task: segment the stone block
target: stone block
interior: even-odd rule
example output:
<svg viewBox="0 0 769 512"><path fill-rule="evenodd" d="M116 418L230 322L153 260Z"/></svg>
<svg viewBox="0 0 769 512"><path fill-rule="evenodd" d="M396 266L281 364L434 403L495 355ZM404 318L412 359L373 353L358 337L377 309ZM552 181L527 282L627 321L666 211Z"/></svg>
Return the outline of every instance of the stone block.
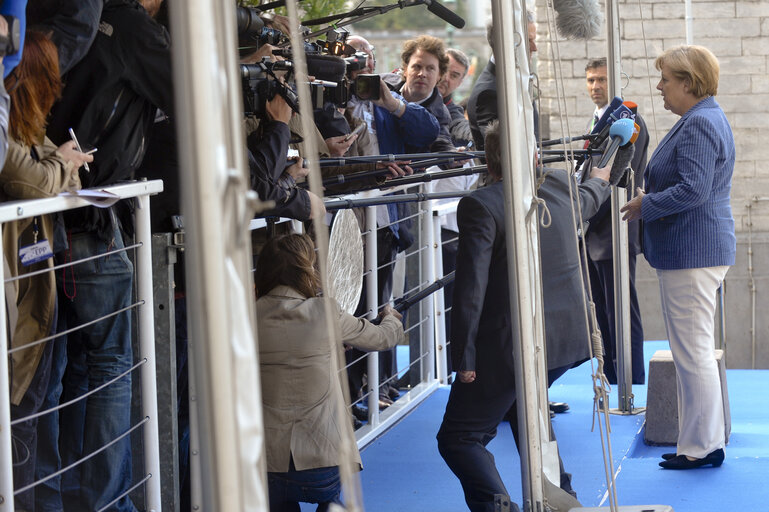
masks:
<svg viewBox="0 0 769 512"><path fill-rule="evenodd" d="M706 19L702 18L693 20L693 29L695 34L706 34L711 37L726 37L738 35L742 37L754 37L760 35L760 22L759 18L716 19Z"/></svg>
<svg viewBox="0 0 769 512"><path fill-rule="evenodd" d="M717 20L730 18L734 18L735 14L735 6L734 2L726 2L717 1L704 4L696 3L692 5L692 13L694 18L697 19L709 18Z"/></svg>
<svg viewBox="0 0 769 512"><path fill-rule="evenodd" d="M650 360L648 382L647 403L644 442L650 445L676 445L678 436L678 420L676 370L674 365L671 350L657 350ZM718 365L722 391L725 423L725 443L728 444L731 430L731 420L726 376L725 372L726 366L723 350L715 350Z"/></svg>
<svg viewBox="0 0 769 512"><path fill-rule="evenodd" d="M769 3L762 1L758 2L736 2L736 14L738 18L755 17L769 17Z"/></svg>
<svg viewBox="0 0 769 512"><path fill-rule="evenodd" d="M684 4L679 2L680 3L661 3L653 5L653 19L679 19L684 18L685 10Z"/></svg>

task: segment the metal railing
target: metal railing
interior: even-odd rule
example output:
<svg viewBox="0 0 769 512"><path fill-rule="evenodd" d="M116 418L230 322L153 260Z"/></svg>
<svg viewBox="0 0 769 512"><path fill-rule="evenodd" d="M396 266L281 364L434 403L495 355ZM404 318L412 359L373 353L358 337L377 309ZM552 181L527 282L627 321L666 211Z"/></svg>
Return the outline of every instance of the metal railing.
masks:
<svg viewBox="0 0 769 512"><path fill-rule="evenodd" d="M126 432L114 439L113 443L129 435L135 430L141 429L143 437L144 475L120 496L114 496L115 501L144 485L145 510L161 511L161 497L157 401L157 386L155 368L155 352L152 259L149 196L163 191L163 183L159 180L134 182L99 189L122 199L135 198L136 243L122 250L136 250L135 264L137 301L129 307L138 311L138 342L139 360L127 373L141 368L141 419ZM9 347L5 294L0 295L0 398L0 512L12 512L14 508L14 495L33 487L79 464L99 451L87 455L71 466L14 491L11 425L19 422L46 414L70 404L62 404L46 411L40 411L26 418L15 418L12 424L10 409L10 385L8 361ZM80 194L63 194L55 197L35 200L0 203L0 234L4 223L88 206L92 203L87 200L83 190ZM64 336L66 331L53 336L34 341L23 348L51 341L53 337ZM5 279L4 269L0 268L0 281L11 281L17 278Z"/></svg>

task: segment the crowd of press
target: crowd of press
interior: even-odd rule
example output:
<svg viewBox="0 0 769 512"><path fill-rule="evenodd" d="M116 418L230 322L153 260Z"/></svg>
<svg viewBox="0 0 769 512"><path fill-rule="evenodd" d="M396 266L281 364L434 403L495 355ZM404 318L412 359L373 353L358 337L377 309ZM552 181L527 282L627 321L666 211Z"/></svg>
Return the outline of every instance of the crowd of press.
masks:
<svg viewBox="0 0 769 512"><path fill-rule="evenodd" d="M303 133L295 89L287 18L251 8L237 7L249 180L262 201L274 201L274 208L260 215L305 221L327 214L322 198L307 190L306 139L316 138L324 179L353 174L364 179L326 183L326 195L384 186L425 170L406 155L451 154L441 166L469 164L477 150L486 150L487 175L469 174L438 180L433 190L465 192L477 188L442 225L444 273L456 270L456 281L446 291L449 372L456 371L444 421L437 435L440 452L461 483L470 510L493 510L494 500L509 495L485 449L501 421L508 421L518 440L511 343L515 330L510 316L505 248L493 24L487 27L492 56L464 103L452 97L472 66L466 54L426 34L403 42L400 69L378 71L375 50L366 39L339 30L306 48L314 105L312 133ZM90 207L3 224L4 275L19 278L6 283L11 395L13 425L15 508L24 511L138 510L126 492L133 485L130 436L117 439L131 429L133 263L124 249L134 235L130 200L102 210ZM178 163L167 7L159 0L3 1L0 28L5 82L0 101L3 144L0 192L4 200L36 199L142 177L164 180L166 192L152 201L153 231L170 232L180 228L179 185L184 178ZM712 221L711 209L723 209L734 158L727 124L717 115L695 115L705 109L716 112L717 64L684 46L685 59L666 53L657 61L666 108L680 115L692 137L683 148L666 139L668 150L717 163L715 170L682 171L674 156L664 155L644 186L648 140L645 125L633 106L624 107L632 121L626 134L609 127L624 106L608 100L605 58L587 62L587 88L596 108L585 147L599 157L621 147L614 161L543 172L538 192L552 219L541 235L548 383L591 357L582 276L588 277L606 350L606 377L616 383L610 192L633 169L638 192L628 185L630 232L633 383L644 383L641 321L634 287L635 255L640 252L639 217L652 229L652 265L660 270L661 289L669 302L666 320L671 341L689 337L676 322L683 283L678 269L716 268L686 277L703 284L696 294L703 347L707 345L708 297L734 258L728 226L722 225L715 243L704 226L691 240L707 239L701 252L693 241L684 258L663 240L686 214L699 227ZM365 299L351 315L322 293L311 236L275 233L258 243L255 284L270 506L272 511L296 511L300 501L319 503L318 511L340 502L339 446L366 417L364 352L379 349L379 407L386 408L400 397L393 347L404 340L404 317L389 305L402 284L393 263L414 242L411 221L403 203L376 206L379 324L368 322ZM683 440L664 468L722 463L723 433L719 439L717 410L703 414L703 404L717 404L719 388L693 389L704 382L698 361L708 355L675 354L680 369L691 367L699 384L678 388L693 417L708 415L707 436L701 426L682 429ZM190 510L186 310L183 268L177 270L176 328L182 510ZM562 462L560 482L549 493L550 503L578 504ZM587 267L583 272L574 232L579 223L589 221ZM333 346L346 347L347 379L332 374ZM333 158L402 155L397 161L361 159L350 165ZM536 51L534 15L529 13L527 52ZM325 329L329 301L337 331ZM93 256L97 258L49 272L38 272ZM345 385L354 403L339 409ZM573 203L579 202L582 220L572 218ZM564 412L569 405L550 403L551 411ZM694 171L717 176L705 184ZM340 340L325 340L325 332L339 332ZM703 155L705 145L718 155Z"/></svg>

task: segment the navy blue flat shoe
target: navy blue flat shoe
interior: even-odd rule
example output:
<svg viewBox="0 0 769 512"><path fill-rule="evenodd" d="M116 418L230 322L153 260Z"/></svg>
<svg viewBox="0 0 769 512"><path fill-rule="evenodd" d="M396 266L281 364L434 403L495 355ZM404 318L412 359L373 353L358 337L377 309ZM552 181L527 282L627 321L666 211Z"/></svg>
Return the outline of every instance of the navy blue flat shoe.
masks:
<svg viewBox="0 0 769 512"><path fill-rule="evenodd" d="M675 453L665 453L660 457L665 460L670 460L676 457L678 455Z"/></svg>
<svg viewBox="0 0 769 512"><path fill-rule="evenodd" d="M709 454L705 457L700 459L690 460L684 455L679 455L659 463L662 468L669 469L692 469L711 465L714 467L718 467L723 463L724 457L724 449L717 449Z"/></svg>

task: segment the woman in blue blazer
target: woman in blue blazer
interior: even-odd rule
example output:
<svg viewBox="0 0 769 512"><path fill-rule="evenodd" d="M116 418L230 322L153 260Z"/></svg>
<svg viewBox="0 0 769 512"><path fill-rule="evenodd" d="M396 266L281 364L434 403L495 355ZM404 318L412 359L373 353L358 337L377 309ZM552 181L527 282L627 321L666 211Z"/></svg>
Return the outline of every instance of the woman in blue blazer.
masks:
<svg viewBox="0 0 769 512"><path fill-rule="evenodd" d="M666 50L654 63L662 76L656 88L661 92L665 108L681 117L658 146L649 162L644 175L645 189L623 207L625 220L644 219L644 256L657 271L667 332L677 372L677 389L679 416L679 434L676 454L663 454L662 468L687 469L704 466L720 466L724 458L724 414L719 374L714 354L714 317L716 292L728 269L735 262L736 242L730 202L731 181L735 159L735 148L730 126L723 112L713 97L718 91L719 63L710 51L701 46L683 45Z"/></svg>

